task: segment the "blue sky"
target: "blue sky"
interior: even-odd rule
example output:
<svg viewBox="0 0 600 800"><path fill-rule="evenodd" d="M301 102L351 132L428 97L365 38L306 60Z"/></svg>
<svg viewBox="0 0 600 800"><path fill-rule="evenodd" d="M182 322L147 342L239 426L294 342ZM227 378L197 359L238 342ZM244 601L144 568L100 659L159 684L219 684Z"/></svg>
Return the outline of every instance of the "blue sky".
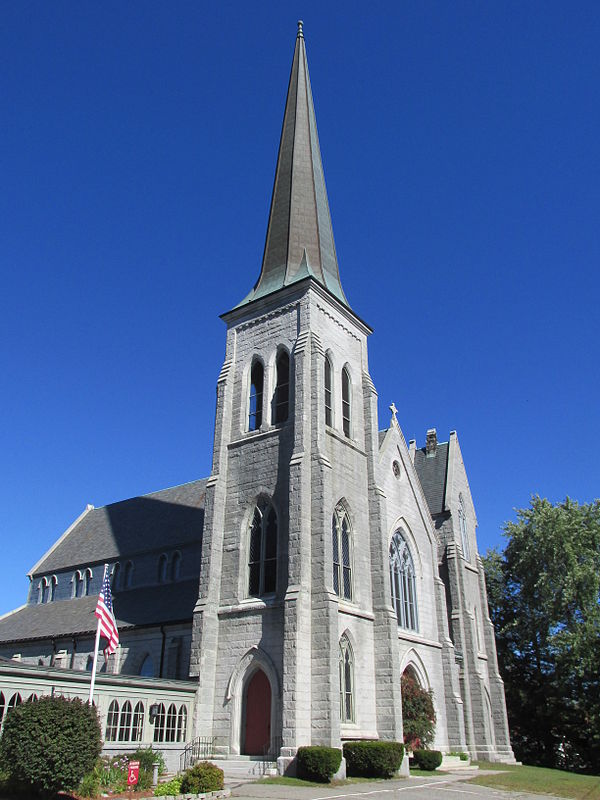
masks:
<svg viewBox="0 0 600 800"><path fill-rule="evenodd" d="M534 492L558 501L567 494L583 502L600 495L598 458L600 203L600 7L597 2L453 2L353 3L31 2L4 4L0 44L0 170L3 186L0 203L2 413L0 427L0 529L2 540L1 614L25 600L28 570L88 503L100 505L209 475L216 382L224 353L225 327L217 316L241 301L258 278L297 18L303 18L315 105L342 282L353 309L372 326L369 367L380 398L380 427L387 427L392 400L406 437L424 445L426 428L436 426L441 440L457 429L478 513L480 551L501 541L500 527Z"/></svg>

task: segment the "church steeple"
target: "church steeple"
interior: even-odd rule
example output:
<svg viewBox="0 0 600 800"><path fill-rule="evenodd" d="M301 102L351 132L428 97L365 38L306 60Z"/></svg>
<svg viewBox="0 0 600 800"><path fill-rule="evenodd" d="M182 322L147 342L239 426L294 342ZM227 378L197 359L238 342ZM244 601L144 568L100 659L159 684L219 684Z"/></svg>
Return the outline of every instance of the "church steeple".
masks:
<svg viewBox="0 0 600 800"><path fill-rule="evenodd" d="M349 306L341 285L319 145L303 32L303 23L299 21L295 48L287 96L261 273L253 289L240 305L248 303L311 275L345 305Z"/></svg>

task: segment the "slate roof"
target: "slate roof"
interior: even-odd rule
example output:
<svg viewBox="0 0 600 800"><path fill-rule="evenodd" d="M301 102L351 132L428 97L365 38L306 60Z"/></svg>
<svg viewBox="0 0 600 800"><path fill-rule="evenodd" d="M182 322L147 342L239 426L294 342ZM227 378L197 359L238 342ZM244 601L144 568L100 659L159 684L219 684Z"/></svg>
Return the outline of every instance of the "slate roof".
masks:
<svg viewBox="0 0 600 800"><path fill-rule="evenodd" d="M93 634L97 628L94 612L97 601L97 595L79 598L25 606L0 618L0 642L8 642L56 638L73 635ZM134 589L117 593L114 598L114 608L118 627L121 631L134 626L139 626L191 621L198 594L198 578L190 580L150 587Z"/></svg>
<svg viewBox="0 0 600 800"><path fill-rule="evenodd" d="M448 455L448 442L437 445L435 456L426 456L426 448L416 449L414 465L425 495L431 514L435 516L444 511L444 505L447 473Z"/></svg>
<svg viewBox="0 0 600 800"><path fill-rule="evenodd" d="M118 502L89 511L71 531L51 549L35 568L34 576L46 574L82 564L92 564L112 560L158 549L201 541L203 528L206 478L149 494Z"/></svg>
<svg viewBox="0 0 600 800"><path fill-rule="evenodd" d="M314 107L310 83L302 23L298 23L298 29L285 109L268 225L261 272L256 285L240 306L310 276L314 278L345 305L349 306L341 285L318 137Z"/></svg>

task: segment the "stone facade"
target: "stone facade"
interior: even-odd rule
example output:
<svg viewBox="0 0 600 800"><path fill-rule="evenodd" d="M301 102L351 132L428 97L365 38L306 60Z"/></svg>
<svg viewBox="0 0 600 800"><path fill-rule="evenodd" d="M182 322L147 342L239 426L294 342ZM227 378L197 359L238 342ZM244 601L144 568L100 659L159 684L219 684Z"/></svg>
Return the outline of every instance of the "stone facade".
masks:
<svg viewBox="0 0 600 800"><path fill-rule="evenodd" d="M94 639L90 621L105 562L111 564L122 646L108 661L107 672L126 687L127 676L154 675L156 693L185 693L189 720L184 739L213 738L218 756L231 757L245 753L271 755L285 769L300 745L321 744L337 747L351 739L403 740L401 677L406 670L432 694L437 718L434 747L445 752L464 751L477 758L513 761L481 560L477 552L475 511L456 433L440 444L435 429L428 430L425 448L406 443L392 404L388 427L379 430L377 393L369 374L367 340L372 330L351 310L341 287L321 161L303 35L300 26L294 55L261 276L247 298L222 317L227 326L224 364L218 377L212 473L208 479L99 509L88 509L32 570L29 605L0 620L0 655L43 670L63 668L63 682L77 682L74 671L88 669ZM89 585L78 593L76 576L92 569ZM58 584L49 599L42 588L54 576ZM94 553L88 565L81 562L85 551ZM106 726L107 702L99 702ZM142 678L130 677L132 691Z"/></svg>

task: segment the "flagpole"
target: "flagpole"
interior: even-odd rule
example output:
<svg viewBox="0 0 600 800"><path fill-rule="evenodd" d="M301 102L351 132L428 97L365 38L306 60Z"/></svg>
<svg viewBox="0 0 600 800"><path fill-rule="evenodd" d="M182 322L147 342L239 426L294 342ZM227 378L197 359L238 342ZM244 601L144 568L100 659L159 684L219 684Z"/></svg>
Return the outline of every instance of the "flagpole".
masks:
<svg viewBox="0 0 600 800"><path fill-rule="evenodd" d="M101 626L101 620L99 617L98 621L95 642L92 670L89 698L89 704L93 704L93 694L94 690L97 666ZM104 579L106 578L106 573L108 568L108 564L105 564L103 578L101 586L102 587L104 583Z"/></svg>

